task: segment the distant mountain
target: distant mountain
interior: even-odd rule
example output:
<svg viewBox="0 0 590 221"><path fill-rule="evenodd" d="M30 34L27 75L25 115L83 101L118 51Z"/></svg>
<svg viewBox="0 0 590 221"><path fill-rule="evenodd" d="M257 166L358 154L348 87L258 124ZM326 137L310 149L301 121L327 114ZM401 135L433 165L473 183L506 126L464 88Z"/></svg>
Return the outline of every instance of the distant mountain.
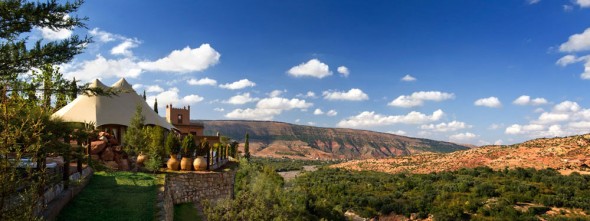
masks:
<svg viewBox="0 0 590 221"><path fill-rule="evenodd" d="M590 174L590 134L566 137L550 138L543 138L531 140L523 143L506 146L486 146L463 151L459 151L443 154L424 154L386 159L370 160L355 160L335 165L332 167L344 168L354 170L368 170L392 173L406 172L417 173L425 173L457 170L463 168L471 168L481 166L486 166L495 169L513 168L517 167L543 169L548 168L552 168L557 170L564 174L569 174L573 172L577 172L583 174Z"/></svg>
<svg viewBox="0 0 590 221"><path fill-rule="evenodd" d="M286 123L269 121L234 121L221 120L217 121L197 121L203 123L205 127L205 134L213 134L217 132L243 143L245 134L249 132L250 140L250 151L254 156L271 157L285 157L299 159L367 159L407 155L430 152L443 153L469 149L469 147L448 142L414 138L385 133L361 130L338 128L325 128L290 124Z"/></svg>

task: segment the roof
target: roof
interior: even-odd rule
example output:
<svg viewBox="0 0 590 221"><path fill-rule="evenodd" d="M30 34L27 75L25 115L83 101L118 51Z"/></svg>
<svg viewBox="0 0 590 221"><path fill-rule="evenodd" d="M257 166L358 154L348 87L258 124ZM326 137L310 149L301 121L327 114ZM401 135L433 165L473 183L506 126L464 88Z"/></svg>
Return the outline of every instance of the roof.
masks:
<svg viewBox="0 0 590 221"><path fill-rule="evenodd" d="M96 126L100 126L109 124L113 124L129 126L130 121L135 113L138 103L142 108L142 113L145 118L145 125L157 125L169 130L175 127L156 113L132 87L124 78L120 79L110 87L124 91L116 95L110 97L104 96L94 96L80 95L73 101L53 114L52 117L57 117L61 118L65 121L74 122L93 122ZM90 84L90 87L98 87L109 88L97 79Z"/></svg>

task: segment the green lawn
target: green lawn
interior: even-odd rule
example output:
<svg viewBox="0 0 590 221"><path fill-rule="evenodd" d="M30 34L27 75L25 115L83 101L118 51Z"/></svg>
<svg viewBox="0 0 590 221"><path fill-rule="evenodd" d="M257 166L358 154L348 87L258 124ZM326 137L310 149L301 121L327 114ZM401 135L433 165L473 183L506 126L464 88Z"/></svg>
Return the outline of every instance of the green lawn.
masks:
<svg viewBox="0 0 590 221"><path fill-rule="evenodd" d="M184 204L179 204L174 206L174 220L177 221L200 221L201 217L199 216L198 212L193 203L182 203Z"/></svg>
<svg viewBox="0 0 590 221"><path fill-rule="evenodd" d="M156 175L143 173L121 172L96 172L89 183L82 192L65 207L58 216L57 220L83 220L87 221L92 220L154 220L155 216L155 206L157 194L157 185L159 181Z"/></svg>

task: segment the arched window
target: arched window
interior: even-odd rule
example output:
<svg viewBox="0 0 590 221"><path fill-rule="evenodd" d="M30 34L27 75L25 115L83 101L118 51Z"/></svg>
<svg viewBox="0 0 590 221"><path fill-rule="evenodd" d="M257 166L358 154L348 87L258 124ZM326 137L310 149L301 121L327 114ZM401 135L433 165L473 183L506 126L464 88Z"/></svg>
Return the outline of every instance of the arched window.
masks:
<svg viewBox="0 0 590 221"><path fill-rule="evenodd" d="M178 124L182 124L182 114L178 114Z"/></svg>

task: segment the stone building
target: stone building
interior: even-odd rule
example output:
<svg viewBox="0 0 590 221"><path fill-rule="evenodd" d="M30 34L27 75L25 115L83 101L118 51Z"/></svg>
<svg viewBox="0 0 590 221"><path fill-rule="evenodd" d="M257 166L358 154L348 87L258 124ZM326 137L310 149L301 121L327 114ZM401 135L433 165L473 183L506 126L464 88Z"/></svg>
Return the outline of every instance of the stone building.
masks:
<svg viewBox="0 0 590 221"><path fill-rule="evenodd" d="M174 106L171 104L166 105L166 106L166 121L171 124L179 131L181 135L186 136L184 135L192 134L197 142L206 137L210 143L220 142L219 133L215 136L204 136L204 127L203 123L190 119L190 106L184 106L181 108L172 107Z"/></svg>

